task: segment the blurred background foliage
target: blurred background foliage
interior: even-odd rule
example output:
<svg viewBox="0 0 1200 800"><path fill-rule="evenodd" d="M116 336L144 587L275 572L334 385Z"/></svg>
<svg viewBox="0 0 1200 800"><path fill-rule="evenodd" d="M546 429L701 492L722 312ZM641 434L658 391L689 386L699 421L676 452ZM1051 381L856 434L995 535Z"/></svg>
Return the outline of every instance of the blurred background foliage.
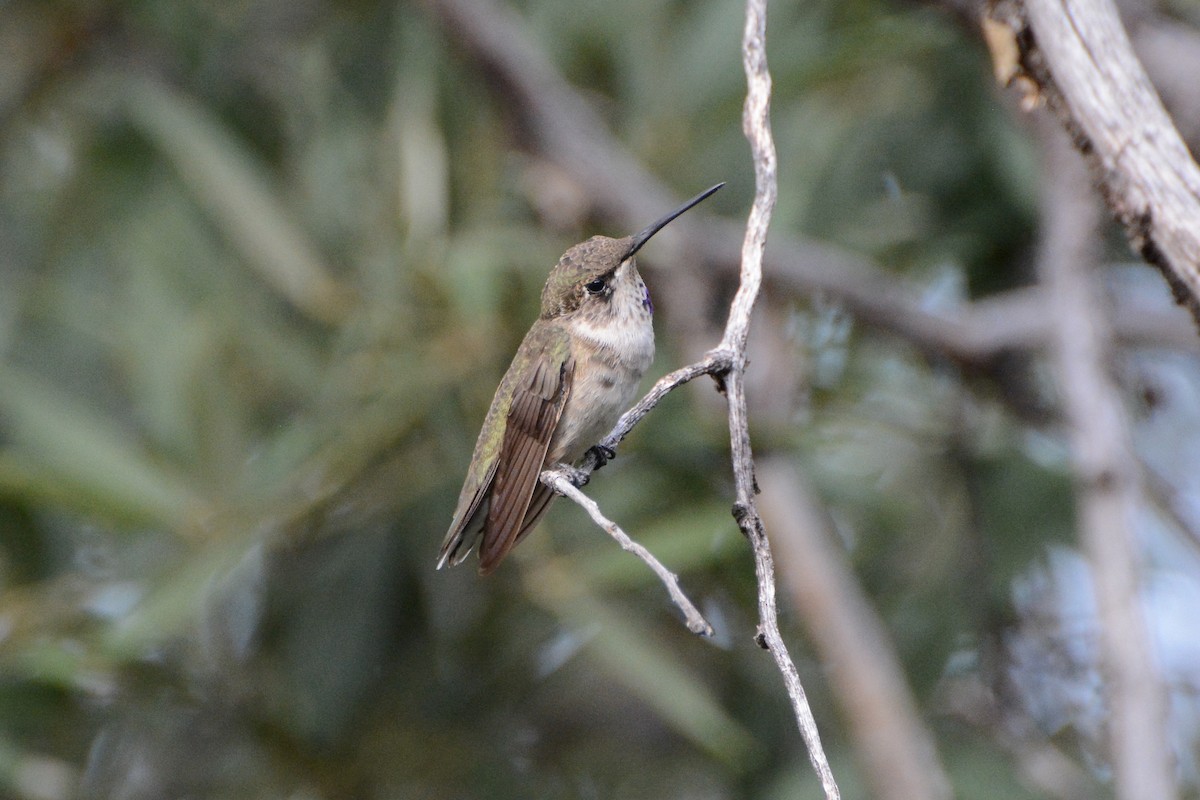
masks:
<svg viewBox="0 0 1200 800"><path fill-rule="evenodd" d="M586 186L572 186L528 148L496 89L421 5L363 0L8 0L0 7L0 796L16 798L817 797L817 790L773 663L752 642L756 617L752 560L727 512L732 498L724 417L709 385L690 386L665 401L589 488L604 509L673 568L719 630L712 644L688 635L650 574L564 502L494 577L432 569L485 408L510 355L534 316L544 275L566 246L593 233L627 234L590 215ZM1063 750L1103 797L1088 578L1073 549L1071 479L1046 376L1033 356L1013 359L1021 398L1001 374L974 375L855 322L832 298L769 296L763 308L777 347L771 373L754 376L758 449L795 458L808 473L893 640L960 798L1042 797L1015 765L1006 719L1030 720L1030 740ZM769 31L781 192L773 229L827 241L870 258L936 308L1027 283L1037 223L1037 152L992 82L982 46L937 9L869 0L778 4ZM534 38L648 169L684 196L720 179L730 182L709 210L734 219L747 212L754 182L741 127L739 3L526 0L516 7ZM1186 780L1196 780L1196 648L1183 633L1200 607L1196 543L1148 509L1155 629L1177 674L1173 710ZM1195 474L1196 352L1125 352L1122 372L1157 394L1137 415L1139 446L1165 474ZM846 797L866 792L818 658L787 611L784 620ZM685 341L669 302L659 302L657 377L713 343ZM951 698L964 675L982 685L1038 687L998 694L999 717L963 715ZM1130 280L1158 298L1155 280L1130 267ZM642 259L654 291L654 247ZM1194 507L1196 485L1174 487Z"/></svg>

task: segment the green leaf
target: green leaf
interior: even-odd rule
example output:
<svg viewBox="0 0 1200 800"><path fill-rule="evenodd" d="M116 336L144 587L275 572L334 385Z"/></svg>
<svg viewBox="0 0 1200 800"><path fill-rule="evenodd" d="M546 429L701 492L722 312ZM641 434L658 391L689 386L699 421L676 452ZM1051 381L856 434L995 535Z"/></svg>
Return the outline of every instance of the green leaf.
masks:
<svg viewBox="0 0 1200 800"><path fill-rule="evenodd" d="M530 573L526 584L534 600L572 626L593 628L597 631L589 640L587 650L617 679L638 695L681 735L735 769L744 767L758 749L753 737L727 713L705 685L649 633L629 620L614 613L594 596L579 577L551 564L547 564Z"/></svg>
<svg viewBox="0 0 1200 800"><path fill-rule="evenodd" d="M52 498L82 510L88 507L103 507L122 519L152 522L178 531L205 508L205 501L190 488L185 478L164 464L158 463L114 423L37 379L12 367L6 367L0 386L0 418L16 444L0 454L0 491L31 499Z"/></svg>
<svg viewBox="0 0 1200 800"><path fill-rule="evenodd" d="M125 105L131 120L167 155L197 200L261 276L299 310L320 321L336 324L350 310L350 292L336 281L302 228L294 222L285 206L263 176L264 170L221 124L190 99L149 81L130 81L126 84Z"/></svg>

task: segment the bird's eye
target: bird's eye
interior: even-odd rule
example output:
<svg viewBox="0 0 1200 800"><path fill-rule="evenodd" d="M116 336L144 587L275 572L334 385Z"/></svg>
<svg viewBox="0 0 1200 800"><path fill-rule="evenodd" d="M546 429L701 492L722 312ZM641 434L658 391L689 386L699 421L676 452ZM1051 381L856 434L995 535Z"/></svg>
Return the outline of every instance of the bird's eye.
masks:
<svg viewBox="0 0 1200 800"><path fill-rule="evenodd" d="M603 292L607 285L605 278L600 277L590 281L583 286L590 295L597 295Z"/></svg>

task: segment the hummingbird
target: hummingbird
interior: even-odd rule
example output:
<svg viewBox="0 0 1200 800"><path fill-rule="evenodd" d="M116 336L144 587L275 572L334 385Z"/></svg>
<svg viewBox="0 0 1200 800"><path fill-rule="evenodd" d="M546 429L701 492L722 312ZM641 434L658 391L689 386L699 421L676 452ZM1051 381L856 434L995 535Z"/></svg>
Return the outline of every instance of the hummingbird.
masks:
<svg viewBox="0 0 1200 800"><path fill-rule="evenodd" d="M479 541L479 573L488 575L545 514L555 493L539 481L540 472L560 464L573 465L590 449L596 448L598 466L614 455L596 444L612 427L635 396L642 377L654 358L653 305L647 288L637 269L634 255L662 228L724 186L721 182L693 198L634 235L618 239L597 235L568 249L552 269L542 291L540 315L525 336L498 387L479 435L450 527L441 547L437 567L461 563Z"/></svg>

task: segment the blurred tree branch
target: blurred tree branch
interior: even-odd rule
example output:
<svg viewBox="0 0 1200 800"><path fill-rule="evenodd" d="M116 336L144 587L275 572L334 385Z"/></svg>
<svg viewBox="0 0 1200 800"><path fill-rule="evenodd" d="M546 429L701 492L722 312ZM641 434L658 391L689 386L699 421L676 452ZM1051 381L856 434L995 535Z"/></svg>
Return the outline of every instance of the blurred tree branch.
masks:
<svg viewBox="0 0 1200 800"><path fill-rule="evenodd" d="M1088 269L1094 265L1100 215L1092 198L1087 172L1064 135L1047 120L1042 120L1045 148L1043 195L1043 230L1039 266L1042 281L1057 301L1054 317L1055 359L1074 463L1079 537L1090 564L1101 627L1100 639L1111 717L1108 736L1118 798L1144 800L1175 797L1174 770L1166 736L1165 690L1154 660L1139 593L1139 561L1134 520L1142 503L1139 473L1126 417L1114 380L1106 370L1112 339Z"/></svg>
<svg viewBox="0 0 1200 800"><path fill-rule="evenodd" d="M1065 753L1027 716L1001 700L994 690L976 677L963 677L947 681L943 694L946 710L972 726L985 730L997 744L1009 753L1029 784L1046 796L1063 800L1090 800L1095 797L1098 787L1093 775Z"/></svg>
<svg viewBox="0 0 1200 800"><path fill-rule="evenodd" d="M923 724L891 639L851 570L833 543L825 516L798 470L784 459L775 458L761 464L760 479L763 489L762 511L771 528L785 583L797 616L802 620L828 669L829 680L846 715L873 796L882 800L917 800L952 797L951 784L939 760L933 737Z"/></svg>
<svg viewBox="0 0 1200 800"><path fill-rule="evenodd" d="M997 77L1003 85L1020 84L1028 108L1046 102L1070 133L1077 148L1088 157L1110 209L1124 227L1133 249L1163 273L1180 303L1186 305L1200 324L1200 225L1200 171L1132 49L1113 4L1104 0L997 0L990 5L984 28Z"/></svg>

